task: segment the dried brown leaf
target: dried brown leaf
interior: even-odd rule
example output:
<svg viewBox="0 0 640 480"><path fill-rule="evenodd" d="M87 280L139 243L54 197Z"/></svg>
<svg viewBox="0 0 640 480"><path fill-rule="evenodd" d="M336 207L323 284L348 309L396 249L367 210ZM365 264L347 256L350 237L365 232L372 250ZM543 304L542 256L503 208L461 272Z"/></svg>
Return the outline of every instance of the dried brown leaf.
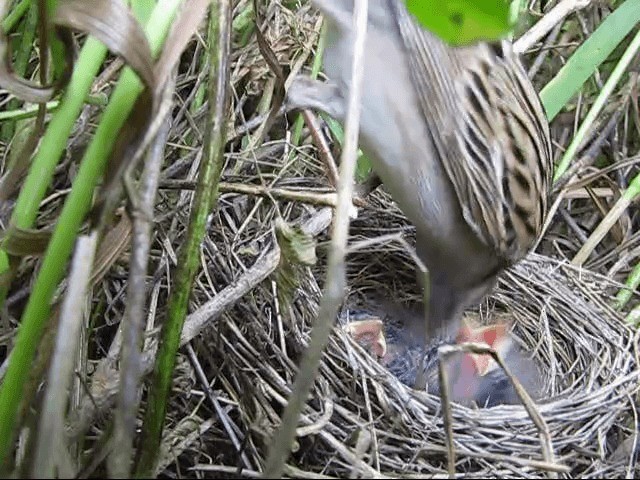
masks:
<svg viewBox="0 0 640 480"><path fill-rule="evenodd" d="M165 44L165 46L160 57L156 63L154 70L157 88L162 88L171 71L180 58L183 51L194 33L196 33L199 25L206 13L211 0L191 0L184 5L173 25Z"/></svg>
<svg viewBox="0 0 640 480"><path fill-rule="evenodd" d="M101 280L115 262L128 247L131 236L132 227L131 220L124 210L122 210L122 215L120 220L116 226L106 233L100 244L95 258L91 276L91 284L94 285Z"/></svg>
<svg viewBox="0 0 640 480"><path fill-rule="evenodd" d="M153 116L154 103L150 90L145 89L138 98L128 118L119 133L104 176L104 182L101 188L96 202L92 210L92 214L94 225L106 225L120 198L123 184L122 180L136 152L142 143Z"/></svg>
<svg viewBox="0 0 640 480"><path fill-rule="evenodd" d="M88 32L106 45L113 52L123 57L126 62L152 91L155 86L153 71L153 56L145 32L128 7L120 0L60 0L52 20L55 24L82 31Z"/></svg>
<svg viewBox="0 0 640 480"><path fill-rule="evenodd" d="M2 240L2 244L5 251L11 255L19 257L26 256L37 256L42 254L46 249L52 234L50 230L25 229L13 226L11 226Z"/></svg>

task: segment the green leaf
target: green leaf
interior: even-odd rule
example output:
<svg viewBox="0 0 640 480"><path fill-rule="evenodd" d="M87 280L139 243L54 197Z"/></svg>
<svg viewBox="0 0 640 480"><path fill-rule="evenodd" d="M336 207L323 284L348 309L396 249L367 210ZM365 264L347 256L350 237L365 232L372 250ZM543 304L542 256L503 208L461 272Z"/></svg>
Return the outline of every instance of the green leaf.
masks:
<svg viewBox="0 0 640 480"><path fill-rule="evenodd" d="M358 157L356 167L355 178L356 182L363 182L367 180L372 170L372 165L370 159L359 148L357 153ZM325 114L321 114L322 118L326 121L328 127L334 137L342 147L344 141L344 132L342 127L338 121Z"/></svg>
<svg viewBox="0 0 640 480"><path fill-rule="evenodd" d="M407 8L422 24L425 28L431 31L447 42L454 45L466 45L481 40L496 40L504 37L512 29L510 8L510 1L503 0L406 0Z"/></svg>
<svg viewBox="0 0 640 480"><path fill-rule="evenodd" d="M542 102L550 122L578 91L587 80L608 57L626 36L640 21L640 0L627 0L608 16L593 33L573 54L552 80L541 90L540 95Z"/></svg>
<svg viewBox="0 0 640 480"><path fill-rule="evenodd" d="M355 174L355 178L358 183L365 182L369 177L372 171L372 167L370 159L363 153L359 155L357 161Z"/></svg>

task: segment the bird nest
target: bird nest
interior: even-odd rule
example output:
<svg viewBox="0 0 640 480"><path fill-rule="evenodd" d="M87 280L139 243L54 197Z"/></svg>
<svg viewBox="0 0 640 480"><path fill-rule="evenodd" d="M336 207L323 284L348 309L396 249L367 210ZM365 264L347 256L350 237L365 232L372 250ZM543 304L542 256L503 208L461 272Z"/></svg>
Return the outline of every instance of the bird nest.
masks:
<svg viewBox="0 0 640 480"><path fill-rule="evenodd" d="M605 278L554 259L534 254L503 275L493 293L473 314L488 322L497 315L512 317L515 333L543 373L544 394L535 409L545 423L536 425L528 411L521 405L476 409L453 404L451 414L457 474L476 477L545 477L554 471L565 477L630 476L635 468L632 452L636 446L637 418L634 401L640 380L635 334L608 303L614 286ZM253 265L238 266L238 230L228 228L234 215L241 220L243 208L222 198L220 221L225 227L211 237L219 237L214 269L223 272L238 294L248 292L215 321L205 346L215 374L214 389L227 405L219 405L220 427L202 434L217 456L214 460L193 460L195 469L255 476L266 458L314 323L324 282L330 208L293 206L286 211L287 219L318 235L317 264L288 270L289 280L295 279L295 288L284 294L281 279L282 257L268 222L261 221L263 232L241 233L259 240L264 248ZM322 359L320 370L300 420L296 442L285 474L310 478L319 476L406 477L447 473L447 439L440 398L413 390L402 384L340 328L335 328ZM363 307L372 295L404 303L415 301L418 294L414 265L406 247L413 242L413 231L384 192L376 191L351 225L350 244L360 246L347 254L348 288L338 325L352 306ZM275 218L274 207L261 204L262 220ZM545 434L551 442L554 458L544 454ZM369 242L384 233L386 242Z"/></svg>

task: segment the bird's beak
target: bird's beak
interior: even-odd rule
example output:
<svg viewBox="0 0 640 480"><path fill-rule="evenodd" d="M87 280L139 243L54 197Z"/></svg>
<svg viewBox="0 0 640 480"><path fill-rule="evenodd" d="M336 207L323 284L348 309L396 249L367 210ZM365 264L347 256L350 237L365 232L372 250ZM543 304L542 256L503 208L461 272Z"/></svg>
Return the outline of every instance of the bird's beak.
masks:
<svg viewBox="0 0 640 480"><path fill-rule="evenodd" d="M480 327L476 327L467 323L460 330L456 338L456 343L463 343L467 342L482 343L492 348L503 356L507 351L511 343L511 340L508 335L509 326L505 323L501 323ZM484 376L498 366L489 354L481 354L465 353L465 356L472 362L476 372L480 376Z"/></svg>
<svg viewBox="0 0 640 480"><path fill-rule="evenodd" d="M387 350L387 346L382 321L376 317L372 317L367 319L351 322L344 326L345 331L359 344L365 346L369 346L374 354L379 358L385 357Z"/></svg>

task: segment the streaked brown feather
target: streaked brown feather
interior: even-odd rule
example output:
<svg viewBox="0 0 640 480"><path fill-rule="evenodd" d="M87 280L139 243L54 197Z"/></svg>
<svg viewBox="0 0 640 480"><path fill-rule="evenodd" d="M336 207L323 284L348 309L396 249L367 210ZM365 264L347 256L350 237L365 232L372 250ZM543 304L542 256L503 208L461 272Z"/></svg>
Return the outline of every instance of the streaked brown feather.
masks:
<svg viewBox="0 0 640 480"><path fill-rule="evenodd" d="M542 227L547 206L547 192L551 181L552 163L548 124L541 103L520 61L508 42L493 44L482 43L471 47L453 48L431 33L423 29L399 1L389 0L390 7L395 10L399 34L407 50L413 85L417 92L421 110L433 136L437 156L448 175L459 201L465 221L486 245L490 246L509 264L523 257L535 243Z"/></svg>

